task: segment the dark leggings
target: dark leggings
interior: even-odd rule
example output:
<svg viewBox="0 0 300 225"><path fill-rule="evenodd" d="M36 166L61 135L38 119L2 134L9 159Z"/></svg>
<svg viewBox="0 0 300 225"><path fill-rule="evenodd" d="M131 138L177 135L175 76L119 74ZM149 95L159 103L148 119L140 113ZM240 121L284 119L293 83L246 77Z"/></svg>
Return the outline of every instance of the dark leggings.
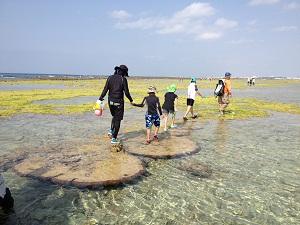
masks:
<svg viewBox="0 0 300 225"><path fill-rule="evenodd" d="M121 120L117 118L113 117L112 120L111 124L112 136L113 138L117 138L121 123Z"/></svg>

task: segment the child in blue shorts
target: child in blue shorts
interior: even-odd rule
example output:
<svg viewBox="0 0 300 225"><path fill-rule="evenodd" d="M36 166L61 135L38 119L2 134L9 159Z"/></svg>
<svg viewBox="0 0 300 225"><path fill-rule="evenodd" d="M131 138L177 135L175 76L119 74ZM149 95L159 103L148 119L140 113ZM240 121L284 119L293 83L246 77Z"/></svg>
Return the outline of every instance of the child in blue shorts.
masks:
<svg viewBox="0 0 300 225"><path fill-rule="evenodd" d="M149 95L144 98L141 104L137 104L133 103L134 106L140 107L144 107L145 104L147 104L147 111L145 117L146 124L147 134L146 144L150 144L151 140L150 139L151 133L151 129L154 124L155 128L153 141L158 141L158 133L160 126L160 117L162 114L162 110L160 105L159 98L155 95L156 91L156 89L153 85L148 88L148 93Z"/></svg>

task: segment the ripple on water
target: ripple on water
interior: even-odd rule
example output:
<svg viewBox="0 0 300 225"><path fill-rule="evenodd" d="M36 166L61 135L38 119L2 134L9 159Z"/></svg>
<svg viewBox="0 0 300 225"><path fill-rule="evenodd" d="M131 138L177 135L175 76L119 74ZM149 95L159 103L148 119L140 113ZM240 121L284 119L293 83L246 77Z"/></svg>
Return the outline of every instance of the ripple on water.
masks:
<svg viewBox="0 0 300 225"><path fill-rule="evenodd" d="M149 160L147 170L149 175L144 177L138 183L127 185L114 189L88 191L69 187L62 187L16 176L13 172L9 171L4 173L8 186L12 188L16 203L16 214L9 218L16 218L22 224L94 224L152 224L276 224L299 224L300 217L299 182L300 154L299 150L300 142L299 138L300 134L299 116L275 113L272 117L242 121L199 121L195 123L186 123L187 128L192 130L189 136L201 146L201 151L195 155L179 159L163 160ZM102 130L101 136L109 125L109 115L103 120L98 120L89 113L82 116L69 117L59 116L18 116L11 119L2 120L5 128L0 127L0 137L5 146L5 152L14 151L14 147L9 147L9 142L14 143L18 146L29 145L35 146L53 144L59 145L73 139L82 142L99 134L99 130ZM187 170L179 169L183 163L189 165L207 165L211 170L211 177L194 176ZM136 127L144 127L143 113L127 111L120 136L127 137L122 131L131 129L133 125L128 122L130 117L136 117ZM11 128L20 130L16 134ZM15 224L8 220L7 224Z"/></svg>

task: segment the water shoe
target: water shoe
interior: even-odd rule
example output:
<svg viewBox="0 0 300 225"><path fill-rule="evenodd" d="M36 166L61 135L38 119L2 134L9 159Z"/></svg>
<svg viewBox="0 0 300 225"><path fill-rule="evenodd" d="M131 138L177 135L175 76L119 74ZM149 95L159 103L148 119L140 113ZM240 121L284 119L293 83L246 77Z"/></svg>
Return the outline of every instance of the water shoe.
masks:
<svg viewBox="0 0 300 225"><path fill-rule="evenodd" d="M120 142L118 139L114 138L111 139L111 144L119 144Z"/></svg>

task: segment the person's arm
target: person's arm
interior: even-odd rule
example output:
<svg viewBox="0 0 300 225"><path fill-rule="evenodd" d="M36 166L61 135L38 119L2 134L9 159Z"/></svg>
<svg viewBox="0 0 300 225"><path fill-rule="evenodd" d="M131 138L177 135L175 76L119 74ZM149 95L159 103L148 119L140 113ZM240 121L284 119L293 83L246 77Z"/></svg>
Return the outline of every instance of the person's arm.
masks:
<svg viewBox="0 0 300 225"><path fill-rule="evenodd" d="M144 107L146 101L146 97L145 97L142 102L141 104L132 103L133 106L140 107Z"/></svg>
<svg viewBox="0 0 300 225"><path fill-rule="evenodd" d="M105 96L107 93L109 89L108 87L109 85L109 78L110 80L109 76L106 81L106 83L102 92L99 98L100 101L103 101Z"/></svg>
<svg viewBox="0 0 300 225"><path fill-rule="evenodd" d="M126 78L122 78L125 79L123 81L124 87L124 91L126 96L131 103L133 102L133 100L131 96L129 91L127 79Z"/></svg>
<svg viewBox="0 0 300 225"><path fill-rule="evenodd" d="M160 116L162 115L162 111L159 99L157 96L157 106Z"/></svg>
<svg viewBox="0 0 300 225"><path fill-rule="evenodd" d="M226 82L225 85L227 85L228 92L230 97L232 97L232 90L231 86L231 82L229 79L229 82Z"/></svg>
<svg viewBox="0 0 300 225"><path fill-rule="evenodd" d="M195 90L197 94L203 98L204 97L200 92L197 86L195 84Z"/></svg>

